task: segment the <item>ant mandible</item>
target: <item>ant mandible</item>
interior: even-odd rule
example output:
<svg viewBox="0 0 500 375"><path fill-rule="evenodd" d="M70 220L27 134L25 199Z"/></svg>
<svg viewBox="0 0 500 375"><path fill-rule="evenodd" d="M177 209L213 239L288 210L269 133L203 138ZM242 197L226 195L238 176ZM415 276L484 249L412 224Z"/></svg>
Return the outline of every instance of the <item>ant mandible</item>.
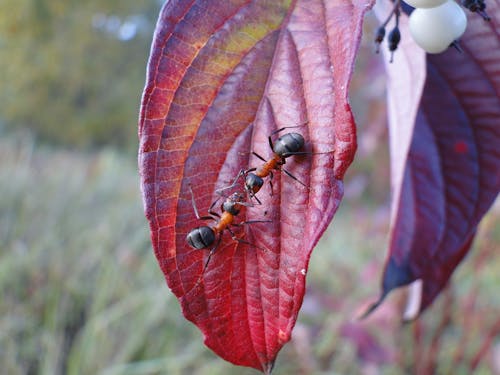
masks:
<svg viewBox="0 0 500 375"><path fill-rule="evenodd" d="M254 206L250 203L244 202L245 198L243 194L236 192L230 196L222 203L221 208L222 216L212 210L218 200L214 201L208 210L208 216L200 216L195 201L194 194L190 185L189 186L192 204L197 219L202 220L213 220L214 224L207 226L200 226L193 229L187 234L186 239L187 243L193 248L199 250L211 247L209 254L204 266L200 279L205 272L212 257L219 245L222 239L222 234L226 229L231 235L232 239L238 242L254 246L253 244L241 238L236 237L235 233L231 230L230 225L239 226L247 224L262 222L272 222L269 220L256 220L248 221L237 224L233 223L234 219L240 212L243 206Z"/></svg>

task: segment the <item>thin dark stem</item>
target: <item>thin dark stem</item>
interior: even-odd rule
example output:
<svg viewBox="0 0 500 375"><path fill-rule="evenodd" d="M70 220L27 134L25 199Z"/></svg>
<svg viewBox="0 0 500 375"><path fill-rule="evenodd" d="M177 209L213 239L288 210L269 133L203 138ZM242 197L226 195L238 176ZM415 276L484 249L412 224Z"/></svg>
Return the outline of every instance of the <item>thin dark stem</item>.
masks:
<svg viewBox="0 0 500 375"><path fill-rule="evenodd" d="M394 3L393 9L392 9L387 18L382 24L381 27L385 27L391 19L394 14L399 14L400 4L400 0L396 0Z"/></svg>
<svg viewBox="0 0 500 375"><path fill-rule="evenodd" d="M484 357L490 349L494 340L500 333L500 317L494 324L492 328L489 331L483 343L477 352L472 358L470 365L470 373L474 373L479 364Z"/></svg>
<svg viewBox="0 0 500 375"><path fill-rule="evenodd" d="M413 372L415 374L421 374L420 364L422 364L423 360L423 352L422 333L423 329L421 320L417 319L413 324L413 367L414 365Z"/></svg>
<svg viewBox="0 0 500 375"><path fill-rule="evenodd" d="M437 368L438 360L438 356L440 348L441 340L447 328L450 324L452 320L452 316L453 296L450 288L446 288L444 295L445 299L443 304L442 315L441 321L436 329L432 338L430 347L428 352L425 373L430 374L435 373Z"/></svg>

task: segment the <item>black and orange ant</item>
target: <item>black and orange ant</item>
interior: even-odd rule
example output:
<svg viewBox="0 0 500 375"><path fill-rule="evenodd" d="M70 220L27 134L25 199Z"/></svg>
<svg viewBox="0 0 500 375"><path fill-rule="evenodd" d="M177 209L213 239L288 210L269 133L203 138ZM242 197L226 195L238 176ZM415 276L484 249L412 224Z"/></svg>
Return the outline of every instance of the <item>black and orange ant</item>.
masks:
<svg viewBox="0 0 500 375"><path fill-rule="evenodd" d="M213 255L221 242L223 233L226 229L230 233L233 240L242 243L257 247L251 243L241 238L237 237L230 227L231 225L236 226L240 226L246 224L265 222L272 222L269 220L257 220L247 221L235 224L234 220L244 206L252 206L254 205L245 201L245 197L242 193L235 192L224 201L221 206L221 216L212 210L219 199L213 202L208 210L208 216L200 216L195 202L194 193L189 185L193 209L198 220L213 220L214 224L207 226L200 226L193 229L187 234L186 239L187 243L193 248L199 250L211 247L209 254L200 277L204 274Z"/></svg>
<svg viewBox="0 0 500 375"><path fill-rule="evenodd" d="M294 155L313 154L312 152L304 151L300 151L304 148L305 142L304 137L299 133L293 132L287 133L280 137L273 143L272 136L286 129L294 128L298 126L294 126L281 128L275 131L268 136L269 145L273 153L269 160L267 160L252 150L253 154L265 163L259 167L241 170L232 184L216 191L220 196L223 190L230 189L236 185L239 178L244 175L245 181L245 188L250 198L254 198L261 205L260 200L255 196L260 190L264 183L264 177L270 176L269 182L271 187L271 193L273 187L272 182L274 169L282 171L287 175L305 187L306 185L282 167L286 162L287 158Z"/></svg>

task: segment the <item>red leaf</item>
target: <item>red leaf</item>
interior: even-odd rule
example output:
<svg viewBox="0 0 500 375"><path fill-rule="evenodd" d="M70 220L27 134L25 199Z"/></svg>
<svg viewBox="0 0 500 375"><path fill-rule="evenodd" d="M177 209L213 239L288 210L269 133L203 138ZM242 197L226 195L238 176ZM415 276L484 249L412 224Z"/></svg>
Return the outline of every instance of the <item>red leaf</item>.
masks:
<svg viewBox="0 0 500 375"><path fill-rule="evenodd" d="M347 98L347 90L360 37L362 18L369 5L367 0L305 1L243 1L223 2L167 1L161 12L154 37L141 109L139 128L140 143L139 162L145 211L150 224L153 247L168 284L180 301L184 315L204 333L206 345L229 362L270 372L278 351L288 341L303 299L308 262L312 249L332 218L342 196L342 178L353 157L356 146L355 128ZM193 250L186 242L186 234L195 227L202 225L194 216L188 185L192 184L197 205L202 215L216 198L215 189L228 185L241 169L259 165L260 160L250 155L252 150L268 158L270 153L267 137L276 128L301 125L296 131L304 135L307 150L325 153L290 158L285 167L311 189L305 188L288 177L276 173L273 180L273 196L267 182L258 195L264 205L249 208L237 216L240 221L270 219L271 223L245 225L244 239L257 246L249 246L233 241L227 233L198 283L209 250Z"/></svg>
<svg viewBox="0 0 500 375"><path fill-rule="evenodd" d="M399 98L403 97L399 92L393 93L391 103L393 111L391 130L397 127L405 129L399 132L407 135L413 133L411 141L396 138L392 143L395 147L391 159L400 165L400 159L395 161L395 156L405 159L404 168L393 168L396 184L393 203L394 211L390 242L390 252L384 272L382 298L392 289L419 279L423 280L418 313L428 307L445 285L454 270L469 250L478 224L500 191L500 122L500 36L497 31L500 20L500 7L498 1L489 1L488 12L492 18L492 22L486 22L476 14L468 14L469 25L460 43L464 52L460 53L452 49L440 55L427 55L427 77L416 121L412 111L410 116L402 110ZM395 80L405 83L401 70L391 71L393 67L388 66L391 83ZM419 83L409 88L415 87L417 94L409 98L412 109L418 104ZM418 46L407 45L403 50L403 54L416 53ZM411 38L405 29L403 38ZM414 74L420 74L420 70L413 70ZM394 84L389 88L395 90Z"/></svg>

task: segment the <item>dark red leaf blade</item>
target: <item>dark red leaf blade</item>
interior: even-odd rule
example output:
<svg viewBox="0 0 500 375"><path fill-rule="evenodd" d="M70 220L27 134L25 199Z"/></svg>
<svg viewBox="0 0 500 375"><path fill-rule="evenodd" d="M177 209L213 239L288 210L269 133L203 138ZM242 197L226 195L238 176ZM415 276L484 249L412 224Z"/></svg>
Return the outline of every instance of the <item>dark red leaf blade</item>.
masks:
<svg viewBox="0 0 500 375"><path fill-rule="evenodd" d="M150 224L152 241L156 256L169 286L179 299L184 315L204 333L206 345L229 362L270 372L278 352L289 339L303 299L308 262L312 249L332 218L342 196L342 178L353 158L356 146L355 126L347 98L347 91L359 42L363 16L369 5L366 1L322 1L272 2L271 1L208 2L169 1L162 9L154 37L139 121L139 163L145 212ZM203 276L202 272L209 250L192 250L185 241L188 231L202 224L194 216L188 185L193 187L197 206L203 216L216 197L215 190L229 184L241 169L259 165L259 159L250 155L252 150L269 158L268 135L278 127L299 126L296 130L305 136L307 150L322 154L306 155L287 159L286 169L311 188L306 188L278 172L274 174L272 196L269 183L258 193L263 205L249 208L237 216L239 221L268 219L272 222L247 225L236 234L256 246L238 243L226 233Z"/></svg>
<svg viewBox="0 0 500 375"><path fill-rule="evenodd" d="M416 280L422 280L422 288L417 296L421 303L415 313L420 313L428 307L446 284L455 269L470 249L478 224L497 196L500 189L500 74L500 37L498 31L500 20L499 1L488 2L488 12L493 20L487 23L475 14L469 14L469 25L461 41L463 53L450 49L441 55L427 55L427 76L405 166L395 178L401 182L396 191L394 203L395 208L390 241L390 252L383 275L382 298L393 288L411 283ZM412 129L412 117L404 121L401 112L397 126ZM406 147L405 142L401 142L401 147ZM412 314L406 318L416 317Z"/></svg>

